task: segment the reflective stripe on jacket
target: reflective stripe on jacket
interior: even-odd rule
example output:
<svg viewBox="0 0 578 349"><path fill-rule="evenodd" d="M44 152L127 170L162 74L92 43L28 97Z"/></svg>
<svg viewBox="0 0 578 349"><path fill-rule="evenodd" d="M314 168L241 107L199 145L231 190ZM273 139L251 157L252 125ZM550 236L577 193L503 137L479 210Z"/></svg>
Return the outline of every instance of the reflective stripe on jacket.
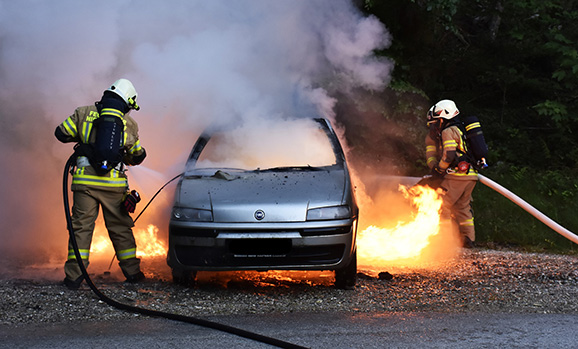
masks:
<svg viewBox="0 0 578 349"><path fill-rule="evenodd" d="M441 133L441 138L439 146L433 138L428 134L425 141L426 147L426 158L427 164L430 169L437 165L443 169L447 169L448 171L446 178L461 180L477 180L478 178L476 170L470 166L469 172L459 172L457 166L451 167L449 166L453 164L448 163L448 153L455 152L456 159L467 152L467 145L464 143L463 134L458 126L451 126L444 129Z"/></svg>
<svg viewBox="0 0 578 349"><path fill-rule="evenodd" d="M72 190L80 189L80 186L96 187L102 189L123 192L128 186L128 182L126 176L123 172L114 169L102 176L98 175L90 165L86 166L78 166L73 174L72 186ZM59 127L63 133L71 137L73 142L88 143L94 142L95 135L91 133L94 121L100 117L95 106L84 106L76 109L74 113L65 120ZM105 108L100 112L104 115L108 115L120 117L123 122L124 127L123 134L123 147L129 156L142 154L144 150L141 145L138 136L138 124L128 115L124 115L121 111L110 108Z"/></svg>

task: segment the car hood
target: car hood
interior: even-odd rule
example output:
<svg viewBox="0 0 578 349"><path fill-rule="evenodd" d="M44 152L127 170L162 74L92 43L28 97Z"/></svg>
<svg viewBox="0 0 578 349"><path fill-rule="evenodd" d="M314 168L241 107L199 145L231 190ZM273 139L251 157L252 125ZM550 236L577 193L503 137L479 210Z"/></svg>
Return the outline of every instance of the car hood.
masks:
<svg viewBox="0 0 578 349"><path fill-rule="evenodd" d="M214 222L294 222L305 221L308 208L341 205L345 197L344 192L349 189L345 169L328 170L282 171L278 172L270 171L262 171L237 173L218 171L211 176L193 175L184 177L180 184L177 199L177 205L202 209L212 209ZM260 217L255 213L260 210L264 213L264 217Z"/></svg>

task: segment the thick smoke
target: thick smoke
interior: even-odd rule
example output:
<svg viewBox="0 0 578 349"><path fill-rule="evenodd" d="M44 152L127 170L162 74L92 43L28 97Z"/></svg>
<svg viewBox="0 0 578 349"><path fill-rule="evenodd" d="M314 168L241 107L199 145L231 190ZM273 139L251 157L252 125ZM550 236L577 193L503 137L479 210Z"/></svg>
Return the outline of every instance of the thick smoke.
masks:
<svg viewBox="0 0 578 349"><path fill-rule="evenodd" d="M136 167L129 172L131 185L140 189L146 199L150 198L162 184L179 172L194 141L203 128L212 123L228 124L259 120L322 116L332 118L335 101L327 91L347 91L354 88L380 89L387 83L392 64L372 56L372 51L389 46L390 36L377 18L363 16L349 0L286 0L206 1L202 0L136 1L124 0L89 2L69 0L45 1L0 1L0 159L2 166L0 220L0 254L28 261L65 260L67 235L62 205L62 174L65 161L72 151L72 144L60 144L53 136L54 128L73 112L77 106L92 104L101 97L103 90L119 77L131 79L139 93L138 101L142 109L131 114L139 123L141 140L149 155L142 167Z"/></svg>

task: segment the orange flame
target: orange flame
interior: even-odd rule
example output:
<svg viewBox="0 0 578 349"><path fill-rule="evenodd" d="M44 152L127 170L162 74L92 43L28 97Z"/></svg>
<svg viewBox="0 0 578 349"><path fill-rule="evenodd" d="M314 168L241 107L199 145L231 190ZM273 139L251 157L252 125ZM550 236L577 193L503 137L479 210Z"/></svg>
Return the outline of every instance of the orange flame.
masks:
<svg viewBox="0 0 578 349"><path fill-rule="evenodd" d="M166 255L167 249L165 242L159 239L158 236L159 229L155 225L149 224L147 229L135 228L133 231L137 246L137 257L140 258L156 257ZM114 255L114 250L111 242L107 235L106 228L102 226L98 225L95 229L93 239L90 250L91 256L97 259L102 256L107 257L110 255Z"/></svg>
<svg viewBox="0 0 578 349"><path fill-rule="evenodd" d="M413 220L408 222L399 221L394 228L382 228L372 225L361 232L357 239L359 264L377 267L396 265L402 265L406 266L412 262L418 261L424 250L430 243L430 239L439 233L440 211L442 200L438 192L428 187L416 186L409 189L400 185L399 189L406 199L410 199L417 212L412 215Z"/></svg>
<svg viewBox="0 0 578 349"><path fill-rule="evenodd" d="M166 245L164 241L158 239L158 233L159 229L155 226L150 223L145 231L145 229L135 229L134 233L137 246L137 257L141 258L162 256L167 254L167 249Z"/></svg>
<svg viewBox="0 0 578 349"><path fill-rule="evenodd" d="M112 244L109 238L103 235L103 230L105 229L99 228L95 228L95 230L92 243L91 244L90 251L91 255L98 255L102 253L107 253L107 251L113 251Z"/></svg>

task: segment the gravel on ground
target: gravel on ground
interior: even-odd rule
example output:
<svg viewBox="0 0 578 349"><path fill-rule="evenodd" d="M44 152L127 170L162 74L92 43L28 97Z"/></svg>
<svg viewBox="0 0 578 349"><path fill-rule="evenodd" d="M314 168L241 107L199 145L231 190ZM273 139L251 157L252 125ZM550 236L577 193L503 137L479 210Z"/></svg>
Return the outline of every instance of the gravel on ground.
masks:
<svg viewBox="0 0 578 349"><path fill-rule="evenodd" d="M457 257L437 268L401 268L385 270L377 278L359 269L357 285L354 290L342 290L333 288L333 272L243 272L199 273L197 286L187 287L173 284L164 259L142 261L147 280L138 284L126 284L118 274L93 272L92 278L99 289L110 298L122 303L172 313L198 317L218 315L305 312L339 312L376 313L383 312L512 313L551 313L578 314L578 256L546 254L476 248L462 251ZM118 310L99 299L85 283L76 291L69 290L62 285L62 280L36 266L36 272L0 273L0 325L18 325L46 323L68 323L78 321L100 321L129 319L145 315Z"/></svg>

